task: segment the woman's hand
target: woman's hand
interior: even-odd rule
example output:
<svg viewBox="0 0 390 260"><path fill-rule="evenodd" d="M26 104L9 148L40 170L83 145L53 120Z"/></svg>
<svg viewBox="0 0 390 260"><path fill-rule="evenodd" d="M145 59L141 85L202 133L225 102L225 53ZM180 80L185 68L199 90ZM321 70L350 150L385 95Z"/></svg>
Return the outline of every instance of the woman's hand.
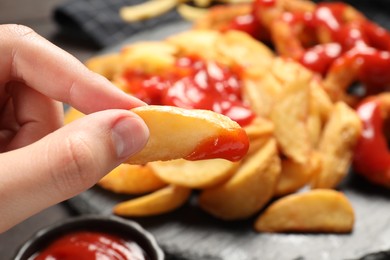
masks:
<svg viewBox="0 0 390 260"><path fill-rule="evenodd" d="M126 110L145 104L137 99L123 93L104 78L90 71L72 56L55 46L26 27L18 25L0 25L0 213L0 232L4 231L17 223L47 207L76 195L94 185L98 180L128 157L143 148L147 141L149 133L145 124L137 115ZM63 108L60 102L64 102L89 115L62 128Z"/></svg>

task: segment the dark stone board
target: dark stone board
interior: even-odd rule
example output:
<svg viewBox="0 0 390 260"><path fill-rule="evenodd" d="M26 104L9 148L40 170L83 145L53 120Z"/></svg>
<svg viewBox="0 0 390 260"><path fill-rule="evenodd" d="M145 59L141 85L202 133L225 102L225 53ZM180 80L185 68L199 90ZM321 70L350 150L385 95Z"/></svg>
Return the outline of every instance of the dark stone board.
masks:
<svg viewBox="0 0 390 260"><path fill-rule="evenodd" d="M349 234L279 234L257 233L252 228L254 218L243 221L226 222L214 218L201 210L196 204L196 192L191 200L181 208L171 213L159 216L133 219L139 223L156 236L159 243L167 253L169 259L187 259L191 260L202 259L250 260L254 259L269 260L278 259L282 260L341 259L356 260L366 256L365 260L372 260L389 259L390 253L385 251L390 249L390 191L370 184L355 174L350 173L348 178L339 188L350 200L355 210L356 220L353 232ZM117 203L132 198L131 196L117 195L97 187L94 187L67 202L81 214L95 213L107 215L111 214L112 207ZM367 256L373 253L377 254Z"/></svg>
<svg viewBox="0 0 390 260"><path fill-rule="evenodd" d="M278 234L256 233L252 227L255 217L244 221L227 222L215 219L196 206L196 191L190 201L186 205L174 212L160 216L134 219L155 235L159 243L165 251L168 259L198 260L203 259L250 260L254 259L269 260L315 260L319 259L328 260L348 259L377 260L390 259L390 215L390 191L371 184L355 174L351 173L339 188L350 200L355 210L356 220L353 232L349 234ZM73 209L82 214L96 213L105 215L112 214L112 208L116 203L133 198L130 196L118 195L104 190L96 186L67 202ZM133 36L127 41L104 51L104 53L117 51L125 44L143 40L159 40L174 33L188 29L190 25L183 22L166 24L159 28L146 31ZM390 18L383 9L387 1L376 1L355 1L356 5L360 8L366 8L371 19L376 20L385 27L390 24ZM371 5L377 2L384 12L380 12Z"/></svg>

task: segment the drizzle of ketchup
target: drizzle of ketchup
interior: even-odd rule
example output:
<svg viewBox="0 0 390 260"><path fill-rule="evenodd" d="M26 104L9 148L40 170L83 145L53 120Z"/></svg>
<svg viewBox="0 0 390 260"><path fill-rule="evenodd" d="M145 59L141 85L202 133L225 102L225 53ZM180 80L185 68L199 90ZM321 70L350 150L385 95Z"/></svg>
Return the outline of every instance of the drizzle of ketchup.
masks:
<svg viewBox="0 0 390 260"><path fill-rule="evenodd" d="M317 45L305 51L299 60L299 62L307 68L313 71L320 73L321 75L325 75L334 61L341 55L342 48L341 48L340 44L336 43L330 43L326 44Z"/></svg>
<svg viewBox="0 0 390 260"><path fill-rule="evenodd" d="M236 131L231 131L227 134L222 135L216 140L213 138L202 143L189 155L184 159L191 160L209 159L218 158L223 158L227 159L231 161L238 161L242 159L243 155L248 151L249 145L249 141L247 137L246 133L243 129L239 129ZM236 140L240 140L242 142L237 142Z"/></svg>
<svg viewBox="0 0 390 260"><path fill-rule="evenodd" d="M362 26L364 31L366 34L368 41L368 45L380 50L390 51L390 34L387 30L380 26L374 23L367 20L367 21L364 22Z"/></svg>
<svg viewBox="0 0 390 260"><path fill-rule="evenodd" d="M254 2L254 6L257 7L261 8L266 7L274 7L276 4L276 0L255 0Z"/></svg>
<svg viewBox="0 0 390 260"><path fill-rule="evenodd" d="M357 79L361 81L366 87L366 95L380 92L390 81L388 74L390 67L389 53L390 49L390 34L381 27L363 18L359 18L351 22L345 23L345 14L347 6L342 3L323 3L318 5L312 17L311 26L324 26L329 30L332 42L341 46L342 50L338 52L338 55L318 55L318 60L308 64L304 59L300 60L302 64L315 71L325 75L327 68L337 70L337 67L343 68L345 64L349 64L354 63L358 64ZM332 63L338 58L342 59L336 63ZM313 51L309 49L304 56ZM331 65L337 66L333 69ZM316 66L311 65L314 63Z"/></svg>
<svg viewBox="0 0 390 260"><path fill-rule="evenodd" d="M72 260L76 259L81 260L97 260L101 259L122 260L140 260L149 259L149 258L140 246L134 242L125 240L117 236L98 232L82 231L77 231L65 235L56 240L42 251L32 258L34 260Z"/></svg>
<svg viewBox="0 0 390 260"><path fill-rule="evenodd" d="M220 31L224 32L230 30L237 30L245 32L251 36L256 39L265 41L269 41L270 37L269 32L265 28L258 18L257 14L259 9L264 7L268 8L273 6L276 4L275 0L255 0L252 5L252 12L248 14L236 16L224 26L220 27Z"/></svg>
<svg viewBox="0 0 390 260"><path fill-rule="evenodd" d="M357 145L354 153L353 164L354 169L359 173L365 176L369 179L379 184L390 186L390 154L386 138L384 132L386 128L383 123L390 118L383 118L382 109L382 105L379 99L373 98L369 98L357 107L357 112L363 123L363 131Z"/></svg>
<svg viewBox="0 0 390 260"><path fill-rule="evenodd" d="M253 14L246 14L248 15L243 15L235 17L226 27L222 28L221 32L222 31L233 30L237 30L245 32L253 37L257 39L261 39L262 32L263 30L260 25L256 18Z"/></svg>
<svg viewBox="0 0 390 260"><path fill-rule="evenodd" d="M317 5L312 17L312 21L307 21L312 24L309 26L323 26L327 28L333 35L338 32L341 28L343 23L343 18L345 11L347 7L345 4L336 2L334 3L321 3Z"/></svg>
<svg viewBox="0 0 390 260"><path fill-rule="evenodd" d="M226 115L238 123L242 126L248 125L253 119L255 115L243 101L241 95L241 83L240 78L241 72L241 68L229 68L213 61L206 61L193 56L191 57L183 57L178 59L173 69L169 71L165 71L159 75L150 75L144 72L132 70L126 71L123 76L129 92L149 104L158 105L166 105L175 106L188 109L205 109Z"/></svg>
<svg viewBox="0 0 390 260"><path fill-rule="evenodd" d="M307 68L324 76L331 70L336 70L345 66L344 62L362 63L358 66L357 77L366 87L367 91L366 95L383 91L384 86L390 85L390 77L387 75L390 70L390 63L386 53L390 51L390 33L385 29L363 17L359 16L353 21L348 21L348 13L346 4L339 2L333 2L331 3L319 3L313 12L301 13L303 12L286 12L279 18L293 26L298 24L302 25L306 38L309 37L303 44L302 48L307 48L297 55L297 60ZM237 17L224 29L242 30L259 39L259 33L265 34L265 29L256 15L260 9L275 8L276 4L276 0L255 0L253 3L253 12L244 19L241 17ZM321 44L316 44L311 42L312 38L316 38L315 30L319 28L324 28L329 34L329 43ZM342 59L335 64L335 61L340 58ZM305 46L310 42L312 46ZM373 49L377 51L370 51Z"/></svg>

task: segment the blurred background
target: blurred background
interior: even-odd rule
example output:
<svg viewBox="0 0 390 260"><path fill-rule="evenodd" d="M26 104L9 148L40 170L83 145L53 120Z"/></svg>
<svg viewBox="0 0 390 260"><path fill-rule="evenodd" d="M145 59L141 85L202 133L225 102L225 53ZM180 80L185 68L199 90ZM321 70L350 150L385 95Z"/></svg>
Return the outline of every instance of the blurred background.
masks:
<svg viewBox="0 0 390 260"><path fill-rule="evenodd" d="M63 0L36 0L32 1L28 0L0 0L0 24L9 23L23 24L32 28L38 33L60 47L66 50L81 60L85 60L98 50L98 48L82 39L73 38L66 35L59 29L53 18L53 13L55 8L66 2Z"/></svg>
<svg viewBox="0 0 390 260"><path fill-rule="evenodd" d="M38 0L34 1L22 0L0 0L0 24L11 23L22 24L30 27L38 33L50 41L69 52L82 61L84 61L101 49L121 42L130 36L138 32L146 30L165 23L179 20L181 18L175 10L170 11L159 16L155 19L148 19L143 21L128 23L122 20L118 14L121 7L142 3L147 0L85 0L81 1L77 0Z"/></svg>

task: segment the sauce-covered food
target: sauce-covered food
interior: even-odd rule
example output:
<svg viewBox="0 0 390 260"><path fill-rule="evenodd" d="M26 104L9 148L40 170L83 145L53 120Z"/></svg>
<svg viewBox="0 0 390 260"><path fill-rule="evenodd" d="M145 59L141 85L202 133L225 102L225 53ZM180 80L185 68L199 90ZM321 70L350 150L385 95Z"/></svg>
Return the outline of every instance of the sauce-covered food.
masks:
<svg viewBox="0 0 390 260"><path fill-rule="evenodd" d="M139 245L133 241L122 238L116 235L106 233L89 231L76 231L66 234L54 241L45 248L29 259L36 260L72 260L76 259L81 260L101 260L105 259L116 260L143 260L150 259Z"/></svg>
<svg viewBox="0 0 390 260"><path fill-rule="evenodd" d="M117 204L113 213L124 216L147 216L167 213L182 206L190 198L189 193L192 189L197 189L197 204L208 213L223 220L241 220L252 216L268 205L271 200L296 192L307 186L313 189L328 189L337 188L349 171L355 146L362 131L362 122L345 96L358 100L368 94L383 90L382 83L387 81L386 76L379 78L372 75L384 73L374 64L387 64L386 46L372 43L374 38L386 39L386 35L380 35L381 28L369 22L353 8L341 3L316 4L305 0L257 0L245 5L218 6L200 19L204 27L195 26L198 30L190 30L157 42L141 42L125 46L115 57L118 68L108 76L120 89L149 103L148 109L131 109L143 118L158 144L164 139L164 144L148 149L148 143L144 150L132 157L129 163L145 165L168 184L167 188L153 190L148 194ZM354 214L350 207L344 204L336 209L332 206L324 211L346 213L347 217L332 218L330 226L326 219L314 228L316 232L338 232L334 227L341 224L343 232L352 232ZM200 109L228 119L236 124L205 124L199 121L186 120L191 113ZM356 80L364 84L366 92L361 96L353 96L346 87ZM335 205L320 193L308 198L316 206ZM102 71L114 64L103 56L98 62ZM162 114L165 109L175 110L184 109L179 113L186 116L173 117L174 113ZM110 174L111 183L123 181L119 175ZM299 231L315 231L303 228L299 220L293 228ZM279 57L259 39L274 45ZM172 159L173 151L182 151L186 147L191 147ZM301 212L306 224L312 214ZM239 163L219 160L201 160L213 158L228 159ZM158 115L150 112L152 108L160 106ZM288 207L299 208L298 204L288 202ZM157 160L144 155L162 155ZM223 10L232 11L225 16ZM361 25L362 31L354 32ZM350 219L349 223L338 220Z"/></svg>
<svg viewBox="0 0 390 260"><path fill-rule="evenodd" d="M335 101L340 99L344 96L348 96L348 87L356 81L362 83L363 94L359 93L358 97L372 95L385 91L390 82L390 78L387 72L390 68L390 33L384 28L366 18L363 14L348 4L340 2L324 2L316 4L307 1L255 0L252 5L252 12L244 15L237 16L220 28L221 31L232 30L241 30L250 34L261 41L272 42L277 52L282 56L294 59L309 69L320 74L324 77L332 99Z"/></svg>
<svg viewBox="0 0 390 260"><path fill-rule="evenodd" d="M355 150L353 167L356 171L370 180L376 183L390 187L390 153L388 145L389 140L387 139L390 132L389 124L390 120L390 94L383 94L378 96L369 98L365 100L358 106L357 111L358 114L363 123L363 131Z"/></svg>
<svg viewBox="0 0 390 260"><path fill-rule="evenodd" d="M188 160L197 160L217 158L221 158L233 161L237 161L243 158L246 154L249 148L249 139L245 131L238 123L223 115L209 110L201 109L186 109L174 106L150 105L135 108L131 110L144 120L149 129L150 135L148 142L142 151L130 157L126 162L130 164L144 164L155 161L166 161L184 158Z"/></svg>
<svg viewBox="0 0 390 260"><path fill-rule="evenodd" d="M184 159L191 160L197 160L208 159L223 158L232 161L238 161L242 159L248 151L249 147L249 140L243 128L238 130L229 132L220 136L217 140L211 138L202 143L199 144L193 152Z"/></svg>
<svg viewBox="0 0 390 260"><path fill-rule="evenodd" d="M240 79L241 67L232 68L222 65L215 61L205 61L198 57L193 56L178 58L174 67L156 75L156 73L150 74L144 71L129 69L124 73L123 77L129 92L149 104L158 105L167 105L190 109L205 109L226 115L241 125L247 125L252 121L255 116L248 106L243 102L241 95L241 83Z"/></svg>
<svg viewBox="0 0 390 260"><path fill-rule="evenodd" d="M240 30L247 33L260 42L266 43L274 47L276 53L286 60L293 60L312 71L333 103L344 102L356 111L363 126L363 130L353 154L353 167L355 171L361 174L374 183L388 187L390 186L390 127L390 101L389 97L390 85L390 31L366 17L364 13L358 10L351 5L341 1L266 0L255 0L247 5L247 9L239 13L235 12L236 6L225 7L225 13L230 14L229 19L220 21L217 15L222 13L221 9L211 11L204 19L208 22L198 21L196 27L200 29L212 28L224 32L231 30Z"/></svg>

